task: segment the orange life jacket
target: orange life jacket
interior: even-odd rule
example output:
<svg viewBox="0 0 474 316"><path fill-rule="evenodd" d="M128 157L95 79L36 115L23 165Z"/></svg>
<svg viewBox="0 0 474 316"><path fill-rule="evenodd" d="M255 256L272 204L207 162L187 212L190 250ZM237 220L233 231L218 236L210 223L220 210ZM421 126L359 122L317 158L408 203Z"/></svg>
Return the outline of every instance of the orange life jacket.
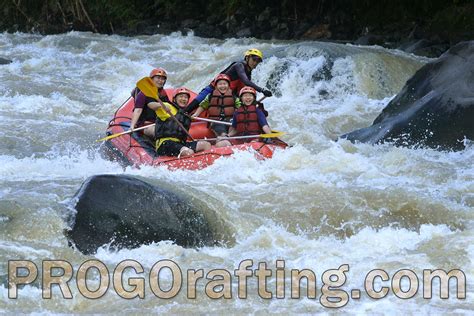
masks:
<svg viewBox="0 0 474 316"><path fill-rule="evenodd" d="M212 119L221 120L230 120L234 114L235 108L235 98L233 94L231 89L229 89L223 94L216 89L209 96L209 100L208 117Z"/></svg>

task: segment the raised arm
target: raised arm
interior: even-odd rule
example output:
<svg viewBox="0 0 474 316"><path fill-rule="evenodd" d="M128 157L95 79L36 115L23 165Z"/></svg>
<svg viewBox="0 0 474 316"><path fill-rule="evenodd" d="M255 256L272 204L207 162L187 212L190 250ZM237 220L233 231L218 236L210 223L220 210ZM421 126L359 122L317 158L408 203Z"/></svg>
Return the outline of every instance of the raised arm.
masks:
<svg viewBox="0 0 474 316"><path fill-rule="evenodd" d="M237 75L244 85L253 87L256 91L261 92L262 92L265 90L251 81L248 77L245 71L244 64L242 63L238 63L236 64L235 64Z"/></svg>
<svg viewBox="0 0 474 316"><path fill-rule="evenodd" d="M267 97L271 97L273 93L269 90L260 87L251 81L248 77L246 73L244 68L244 64L240 63L239 63L235 65L237 73L240 79L244 84L244 85L249 86L253 88L257 91L262 93Z"/></svg>

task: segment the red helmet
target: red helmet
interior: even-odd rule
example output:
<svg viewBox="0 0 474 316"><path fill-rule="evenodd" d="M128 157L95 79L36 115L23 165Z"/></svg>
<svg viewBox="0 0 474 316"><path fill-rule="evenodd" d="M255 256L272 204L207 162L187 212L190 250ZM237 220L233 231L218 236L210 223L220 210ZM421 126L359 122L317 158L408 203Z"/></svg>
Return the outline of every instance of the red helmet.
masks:
<svg viewBox="0 0 474 316"><path fill-rule="evenodd" d="M188 89L183 87L176 89L173 96L173 99L175 99L177 95L182 94L187 94L189 99L191 96L191 95Z"/></svg>
<svg viewBox="0 0 474 316"><path fill-rule="evenodd" d="M256 90L253 88L249 86L246 86L242 88L239 93L239 97L240 97L245 93L250 93L254 95L255 98L256 96Z"/></svg>
<svg viewBox="0 0 474 316"><path fill-rule="evenodd" d="M154 69L150 72L150 73L149 77L152 78L156 76L161 76L167 78L167 74L165 70L162 68L156 68Z"/></svg>
<svg viewBox="0 0 474 316"><path fill-rule="evenodd" d="M213 84L216 85L219 80L226 80L230 85L231 79L227 74L221 73L222 74L218 74L213 81Z"/></svg>

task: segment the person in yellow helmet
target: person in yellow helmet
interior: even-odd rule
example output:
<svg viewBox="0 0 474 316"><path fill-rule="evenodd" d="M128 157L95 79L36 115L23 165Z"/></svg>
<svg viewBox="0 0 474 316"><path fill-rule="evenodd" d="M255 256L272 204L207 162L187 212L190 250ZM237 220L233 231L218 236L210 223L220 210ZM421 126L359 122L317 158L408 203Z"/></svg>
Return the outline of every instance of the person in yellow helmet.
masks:
<svg viewBox="0 0 474 316"><path fill-rule="evenodd" d="M219 73L228 75L231 79L230 83L230 87L232 90L234 95L238 95L239 91L245 86L249 86L262 93L267 97L272 96L272 92L257 85L251 81L251 73L263 60L263 53L259 50L255 48L251 48L244 53L244 61L234 62L222 71ZM213 92L215 88L212 82L201 91L185 110L186 112L190 113L195 110L206 97Z"/></svg>

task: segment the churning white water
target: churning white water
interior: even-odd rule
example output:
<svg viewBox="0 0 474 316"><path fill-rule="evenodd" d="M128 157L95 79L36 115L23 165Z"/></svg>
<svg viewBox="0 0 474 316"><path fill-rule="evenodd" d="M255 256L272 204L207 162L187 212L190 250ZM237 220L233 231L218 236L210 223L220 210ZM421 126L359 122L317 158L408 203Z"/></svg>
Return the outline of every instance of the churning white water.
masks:
<svg viewBox="0 0 474 316"><path fill-rule="evenodd" d="M374 146L334 140L341 134L369 125L407 80L428 60L388 49L315 42L275 42L245 39L214 40L182 35L125 37L73 32L61 35L0 34L0 55L14 61L0 68L0 312L93 313L256 313L325 313L333 311L320 303L323 272L347 264L346 283L338 288L350 293L353 288L361 290L360 299L350 299L345 307L335 310L354 313L448 313L469 314L473 311L474 245L474 149L472 145L462 152L441 152L425 149L396 148L387 144ZM241 59L243 52L250 47L258 47L266 56L253 75L256 82L273 90L275 96L265 101L271 127L288 133L283 139L294 146L275 153L272 160L256 161L252 153L240 152L201 171L170 171L165 168L124 168L102 158L96 140L103 135L108 121L118 106L127 99L134 84L154 67L163 67L169 72L168 87L185 86L197 92L232 61ZM218 211L230 234L227 246L188 249L166 242L115 252L103 247L94 256L85 256L70 248L63 233L72 197L87 177L104 173L137 175L153 181L164 181L191 194ZM80 295L74 280L70 282L73 299L64 299L58 289L54 289L52 299L41 299L41 272L37 281L18 290L18 299L8 299L8 260L33 260L41 269L41 261L54 259L70 261L75 270L89 258L105 262L111 274L118 263L128 258L141 262L147 275L154 263L164 259L174 260L183 272L183 289L172 299L157 298L150 290L147 279L145 299L127 300L119 297L110 285L108 294L92 301ZM239 299L236 278L232 279L232 299L210 299L205 295L206 279L198 281L196 299L188 299L186 291L186 269L204 269L204 277L211 269L225 269L232 273L245 258L253 260L253 270L263 261L274 271L267 283L272 299L260 298L256 277L249 278L247 299ZM398 270L412 270L419 278L419 291L411 299L401 299L391 291L382 299L369 298L364 289L365 276L373 269L384 269L391 278ZM450 282L450 299L439 299L439 283L433 281L433 299L423 299L423 269L463 270L467 280L467 299L456 298L456 282ZM317 299L307 298L304 281L300 299L291 299L290 269L311 269L317 276ZM286 297L276 298L275 260L285 260ZM98 286L98 276L91 274L91 289ZM162 273L163 286L172 279L170 274ZM379 279L375 289L391 285ZM402 283L406 292L409 285L405 277Z"/></svg>

